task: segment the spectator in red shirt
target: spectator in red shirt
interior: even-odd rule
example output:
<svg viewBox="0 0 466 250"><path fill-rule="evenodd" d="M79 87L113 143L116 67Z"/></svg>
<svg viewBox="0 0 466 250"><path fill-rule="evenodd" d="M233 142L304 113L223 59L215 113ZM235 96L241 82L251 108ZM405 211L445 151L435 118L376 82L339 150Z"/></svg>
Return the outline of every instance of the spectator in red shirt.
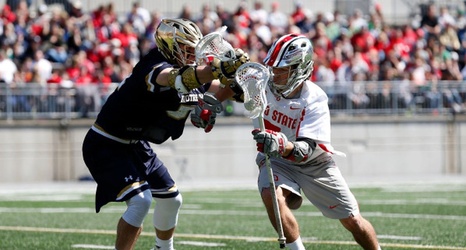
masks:
<svg viewBox="0 0 466 250"><path fill-rule="evenodd" d="M336 49L332 50L329 50L327 54L326 53L327 60L329 64L329 68L334 72L336 72L343 62L342 54L340 49Z"/></svg>
<svg viewBox="0 0 466 250"><path fill-rule="evenodd" d="M406 40L404 36L403 30L400 28L396 28L391 34L389 50L393 50L397 56L404 59L409 60L410 55L412 46L406 43Z"/></svg>
<svg viewBox="0 0 466 250"><path fill-rule="evenodd" d="M361 26L359 31L356 31L354 35L351 38L351 43L353 46L355 50L365 53L369 51L369 49L373 47L375 42L375 38L373 36L369 31L367 25L362 25L364 26Z"/></svg>
<svg viewBox="0 0 466 250"><path fill-rule="evenodd" d="M251 19L248 11L246 6L247 6L246 2L242 1L239 5L236 11L233 15L233 18L237 20L235 24L235 26L237 25L242 29L247 29L249 28L251 23Z"/></svg>
<svg viewBox="0 0 466 250"><path fill-rule="evenodd" d="M133 27L130 23L126 23L122 25L121 32L119 32L114 34L113 37L114 38L118 39L121 43L120 46L123 48L127 48L130 44L138 41L138 37L136 33L134 32Z"/></svg>
<svg viewBox="0 0 466 250"><path fill-rule="evenodd" d="M112 81L111 77L108 75L106 75L102 69L97 69L93 75L92 78L92 82L96 83L103 88L103 91L107 90L110 85L111 85Z"/></svg>
<svg viewBox="0 0 466 250"><path fill-rule="evenodd" d="M101 43L106 42L111 39L117 34L121 31L120 30L118 23L114 23L112 20L112 16L110 14L106 13L103 17L103 22L101 27L96 28L97 38Z"/></svg>
<svg viewBox="0 0 466 250"><path fill-rule="evenodd" d="M54 68L50 77L47 81L48 85L59 85L62 81L62 74L63 74L62 70L58 68Z"/></svg>
<svg viewBox="0 0 466 250"><path fill-rule="evenodd" d="M10 6L6 4L5 4L0 14L0 18L2 18L5 23L14 23L16 20L16 14L12 11Z"/></svg>
<svg viewBox="0 0 466 250"><path fill-rule="evenodd" d="M86 67L80 67L78 76L75 81L76 86L85 85L93 83L93 77L92 75Z"/></svg>
<svg viewBox="0 0 466 250"><path fill-rule="evenodd" d="M297 2L295 5L295 9L293 13L291 14L291 18L292 24L293 24L299 27L304 20L305 20L306 16L304 9L301 3Z"/></svg>
<svg viewBox="0 0 466 250"><path fill-rule="evenodd" d="M248 44L247 37L247 33L237 25L233 25L232 28L230 38L228 39L231 43L233 47L237 48L246 49ZM237 20L236 18L234 19L235 23L240 22L238 18Z"/></svg>
<svg viewBox="0 0 466 250"><path fill-rule="evenodd" d="M322 22L318 22L315 26L315 33L314 37L311 38L312 43L314 46L314 51L318 57L325 57L326 53L330 50L333 49L333 45L331 40L330 40L326 34L326 27L324 23Z"/></svg>

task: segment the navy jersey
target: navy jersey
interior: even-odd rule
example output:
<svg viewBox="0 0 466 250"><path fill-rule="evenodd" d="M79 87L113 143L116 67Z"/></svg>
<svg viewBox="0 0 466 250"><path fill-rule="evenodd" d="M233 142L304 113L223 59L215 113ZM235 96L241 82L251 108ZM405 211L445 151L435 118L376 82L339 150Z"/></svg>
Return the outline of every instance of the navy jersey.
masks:
<svg viewBox="0 0 466 250"><path fill-rule="evenodd" d="M100 126L104 131L116 137L128 140L146 140L158 144L162 143L171 137L173 141L182 135L185 123L188 116L194 105L197 105L197 98L199 93L203 93L211 85L208 84L185 95L178 93L175 89L157 84L156 79L158 75L163 69L176 67L167 62L163 55L156 49L152 49L149 53L142 58L134 68L132 74L122 81L116 90L111 94L102 108L96 120L96 125Z"/></svg>

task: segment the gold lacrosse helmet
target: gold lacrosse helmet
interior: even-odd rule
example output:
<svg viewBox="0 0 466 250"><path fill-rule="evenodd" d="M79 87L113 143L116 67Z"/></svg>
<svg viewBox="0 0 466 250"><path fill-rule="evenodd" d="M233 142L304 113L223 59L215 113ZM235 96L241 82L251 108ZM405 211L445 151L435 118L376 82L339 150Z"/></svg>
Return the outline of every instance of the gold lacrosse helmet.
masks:
<svg viewBox="0 0 466 250"><path fill-rule="evenodd" d="M195 48L197 44L203 36L198 26L193 22L187 19L181 18L170 19L169 17L165 19L162 19L154 35L157 47L164 57L172 63L176 63L181 66L194 63L195 58L194 55Z"/></svg>

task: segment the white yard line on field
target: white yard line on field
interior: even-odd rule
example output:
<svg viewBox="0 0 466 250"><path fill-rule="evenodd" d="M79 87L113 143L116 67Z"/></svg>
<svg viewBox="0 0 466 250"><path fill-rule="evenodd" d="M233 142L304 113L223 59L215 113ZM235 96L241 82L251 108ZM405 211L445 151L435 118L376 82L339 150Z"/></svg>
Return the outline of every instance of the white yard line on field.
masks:
<svg viewBox="0 0 466 250"><path fill-rule="evenodd" d="M207 242L195 241L177 241L176 244L183 245L199 246L206 247L215 247L226 246L226 244L222 243ZM115 249L114 246L95 245L93 244L75 244L71 246L72 248L85 249Z"/></svg>
<svg viewBox="0 0 466 250"><path fill-rule="evenodd" d="M377 235L377 238L380 239L386 239L403 240L407 240L418 241L422 239L422 237L414 236L405 236L387 235Z"/></svg>
<svg viewBox="0 0 466 250"><path fill-rule="evenodd" d="M75 244L71 246L72 248L89 249L115 249L114 246L105 246L101 245L85 244Z"/></svg>
<svg viewBox="0 0 466 250"><path fill-rule="evenodd" d="M188 245L197 246L213 247L226 246L226 244L222 243L207 242L193 241L177 241L176 244Z"/></svg>
<svg viewBox="0 0 466 250"><path fill-rule="evenodd" d="M39 227L26 227L4 226L0 226L0 230L7 231L18 231L39 232L62 233L74 233L97 234L115 234L115 231L111 230L100 230L78 229L43 228ZM176 233L175 237L179 238L202 239L210 239L233 240L240 240L252 242L263 241L277 241L277 238L263 237L235 236L227 235L217 235L195 234L186 234ZM400 248L407 249L425 249L448 250L466 250L466 247L442 246L408 244L386 243L381 243L382 247ZM356 243L352 241L324 241L303 239L304 243L308 244L327 245L356 245ZM153 233L143 232L140 235L154 237Z"/></svg>
<svg viewBox="0 0 466 250"><path fill-rule="evenodd" d="M462 221L466 221L466 216L460 215L446 215L424 214L410 214L394 213L372 212L366 212L363 214L367 217L401 218L414 219L446 220ZM32 208L10 207L0 207L0 213L94 213L94 208ZM202 215L208 214L211 215L224 215L247 216L266 216L262 211L248 211L226 210L207 210L185 209L180 211L181 214ZM102 210L101 213L121 213L126 208L122 207L109 207ZM294 214L298 216L318 217L322 216L320 212L305 212L295 211Z"/></svg>

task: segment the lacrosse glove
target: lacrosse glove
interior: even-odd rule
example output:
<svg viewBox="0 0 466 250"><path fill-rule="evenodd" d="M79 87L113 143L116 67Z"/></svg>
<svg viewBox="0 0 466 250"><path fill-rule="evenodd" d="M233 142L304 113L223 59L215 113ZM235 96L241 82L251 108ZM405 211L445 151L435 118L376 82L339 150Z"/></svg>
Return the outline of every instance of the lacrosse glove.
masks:
<svg viewBox="0 0 466 250"><path fill-rule="evenodd" d="M215 57L211 63L212 71L213 75L215 79L219 79L221 83L225 85L229 85L231 80L234 76L238 68L245 63L250 61L249 55L242 50L236 47L235 52L235 58L227 61L222 61Z"/></svg>
<svg viewBox="0 0 466 250"><path fill-rule="evenodd" d="M223 111L223 107L220 101L216 99L212 93L204 93L203 97L198 100L198 105L194 109L194 110L191 114L191 121L193 125L199 128L203 128L206 133L211 131L215 123L217 114L221 113Z"/></svg>
<svg viewBox="0 0 466 250"><path fill-rule="evenodd" d="M288 141L287 137L283 133L270 130L261 131L260 129L254 129L252 132L253 138L256 142L257 150L266 154L273 157L281 157L285 152Z"/></svg>

